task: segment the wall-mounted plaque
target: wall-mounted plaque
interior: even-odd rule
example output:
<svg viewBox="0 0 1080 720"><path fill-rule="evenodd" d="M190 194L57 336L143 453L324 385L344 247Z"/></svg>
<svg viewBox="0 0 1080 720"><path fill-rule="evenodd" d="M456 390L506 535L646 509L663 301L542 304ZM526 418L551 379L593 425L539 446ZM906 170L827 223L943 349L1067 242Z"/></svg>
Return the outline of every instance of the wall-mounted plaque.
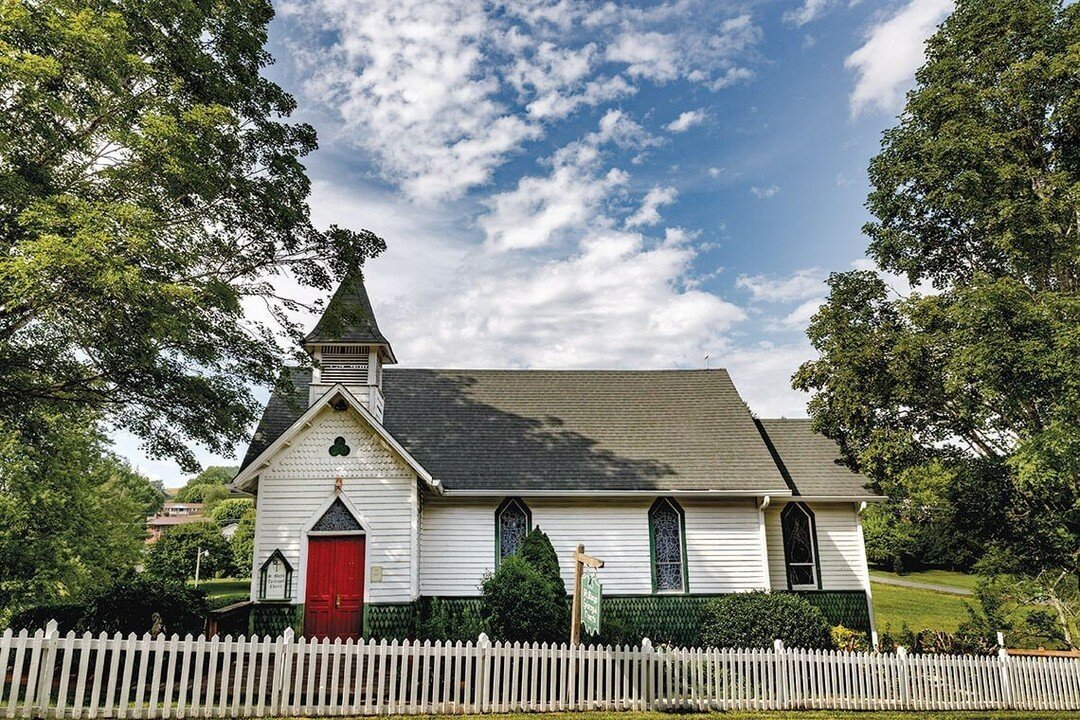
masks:
<svg viewBox="0 0 1080 720"><path fill-rule="evenodd" d="M276 548L260 569L260 600L290 600L292 596L292 583L293 569L280 550Z"/></svg>

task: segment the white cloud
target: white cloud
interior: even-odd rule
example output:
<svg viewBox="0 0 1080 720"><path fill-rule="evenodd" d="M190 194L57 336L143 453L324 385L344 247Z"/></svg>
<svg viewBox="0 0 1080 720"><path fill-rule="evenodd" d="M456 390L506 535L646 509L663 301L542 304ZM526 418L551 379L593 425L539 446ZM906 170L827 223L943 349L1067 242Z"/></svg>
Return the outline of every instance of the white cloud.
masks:
<svg viewBox="0 0 1080 720"><path fill-rule="evenodd" d="M578 0L528 0L485 4L469 0L297 0L283 10L311 36L291 39L294 56L301 61L307 95L341 116L341 134L366 152L381 176L414 200L428 203L456 198L491 181L494 171L547 132L550 125L582 107L601 106L636 93L642 83L685 78L716 90L753 75L748 65L762 33L747 13L730 17L730 11L702 0L680 0L645 10L618 6L597 9Z"/></svg>
<svg viewBox="0 0 1080 720"><path fill-rule="evenodd" d="M725 171L725 167L709 167L707 170L708 175L713 178L719 178Z"/></svg>
<svg viewBox="0 0 1080 720"><path fill-rule="evenodd" d="M764 275L740 275L736 280L736 287L750 290L752 300L759 302L777 303L799 301L820 295L824 290L825 273L817 269L805 269L798 271L787 277L780 277Z"/></svg>
<svg viewBox="0 0 1080 720"><path fill-rule="evenodd" d="M784 317L782 321L783 325L789 327L806 327L809 323L811 318L818 310L825 301L823 297L817 297L806 301L801 304Z"/></svg>
<svg viewBox="0 0 1080 720"><path fill-rule="evenodd" d="M727 368L739 392L753 413L759 417L806 417L805 405L810 394L791 389L790 378L802 363L814 357L814 350L804 339L798 343L780 344L764 341L748 347L736 347L717 355L717 364Z"/></svg>
<svg viewBox="0 0 1080 720"><path fill-rule="evenodd" d="M624 227L631 228L654 225L660 222L661 218L659 212L660 207L674 203L678 195L677 191L674 187L666 186L653 186L645 196L639 209L626 219Z"/></svg>
<svg viewBox="0 0 1080 720"><path fill-rule="evenodd" d="M579 231L605 217L600 213L600 206L614 189L625 184L629 177L625 171L617 168L603 169L602 163L604 147L609 144L625 148L642 149L661 142L621 111L611 109L600 120L598 130L557 150L548 161L552 170L545 176L528 176L521 178L513 189L494 195L485 202L490 211L477 220L485 234L486 246L495 251L518 250L543 247L571 231Z"/></svg>
<svg viewBox="0 0 1080 720"><path fill-rule="evenodd" d="M755 186L751 187L750 190L751 194L760 199L768 199L773 197L780 192L780 186L773 184L767 187L763 188Z"/></svg>
<svg viewBox="0 0 1080 720"><path fill-rule="evenodd" d="M832 0L804 0L802 4L797 8L788 11L783 14L783 20L788 23L800 27L822 16L829 8L832 4Z"/></svg>
<svg viewBox="0 0 1080 720"><path fill-rule="evenodd" d="M703 110L690 110L682 113L674 120L663 127L671 133L681 133L703 123L707 117L707 113Z"/></svg>
<svg viewBox="0 0 1080 720"><path fill-rule="evenodd" d="M910 0L902 9L872 26L866 34L866 40L863 45L845 59L845 66L857 74L856 84L849 97L851 112L854 117L873 108L890 113L900 108L906 91L911 85L914 73L924 62L924 42L953 9L953 0Z"/></svg>

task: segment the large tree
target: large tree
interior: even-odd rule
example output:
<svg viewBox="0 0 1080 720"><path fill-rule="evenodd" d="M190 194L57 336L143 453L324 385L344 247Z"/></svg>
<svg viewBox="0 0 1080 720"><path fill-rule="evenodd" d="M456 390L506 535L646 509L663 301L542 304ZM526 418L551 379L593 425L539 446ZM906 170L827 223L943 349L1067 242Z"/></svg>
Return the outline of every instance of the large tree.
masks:
<svg viewBox="0 0 1080 720"><path fill-rule="evenodd" d="M150 482L106 451L106 441L87 418L70 413L51 415L31 412L21 418L17 428L0 421L0 622L11 609L32 604L45 604L75 597L133 569L141 559L146 535L145 516L162 501Z"/></svg>
<svg viewBox="0 0 1080 720"><path fill-rule="evenodd" d="M300 159L317 146L310 126L283 122L296 106L293 98L261 74L270 59L263 46L273 11L269 0L9 0L0 6L0 417L14 424L32 408L48 413L91 411L142 438L150 455L177 458L186 469L197 470L191 440L224 454L242 440L257 408L251 386L273 384L300 331L287 317L296 299L285 294L286 280L322 291L384 246L372 232L313 227L307 202L311 185Z"/></svg>
<svg viewBox="0 0 1080 720"><path fill-rule="evenodd" d="M820 358L804 364L794 378L794 387L815 392L809 406L816 428L839 441L848 459L893 497L892 513L914 522L929 508L948 507L934 519L954 525L957 551L995 560L996 567L1031 573L1055 569L1080 574L1080 7L1051 0L963 0L927 43L927 60L896 126L884 133L881 152L870 163L869 254L880 269L904 277L916 290L899 294L872 271L833 274L828 301L812 320L808 335Z"/></svg>

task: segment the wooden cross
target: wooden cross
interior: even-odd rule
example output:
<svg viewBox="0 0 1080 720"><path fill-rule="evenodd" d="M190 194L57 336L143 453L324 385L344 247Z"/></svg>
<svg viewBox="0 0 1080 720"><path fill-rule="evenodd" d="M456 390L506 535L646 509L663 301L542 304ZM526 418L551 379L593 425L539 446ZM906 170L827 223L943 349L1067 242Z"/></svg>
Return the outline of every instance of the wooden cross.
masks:
<svg viewBox="0 0 1080 720"><path fill-rule="evenodd" d="M585 548L584 544L578 544L577 548L573 555L575 563L573 596L572 601L572 615L570 639L571 646L576 646L580 644L582 576L584 565L593 568L604 568L604 560L584 554Z"/></svg>

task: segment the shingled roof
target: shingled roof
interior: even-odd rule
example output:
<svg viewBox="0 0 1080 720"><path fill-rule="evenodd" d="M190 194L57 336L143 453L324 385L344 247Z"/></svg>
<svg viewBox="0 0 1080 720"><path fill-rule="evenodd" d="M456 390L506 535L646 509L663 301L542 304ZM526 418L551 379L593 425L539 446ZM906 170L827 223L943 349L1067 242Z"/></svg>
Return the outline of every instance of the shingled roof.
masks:
<svg viewBox="0 0 1080 720"><path fill-rule="evenodd" d="M716 491L733 493L868 498L877 496L865 487L866 480L840 463L837 445L812 431L809 420L753 420L725 370L669 371L580 371L384 369L385 428L447 491ZM273 393L242 463L245 468L307 410L310 370L291 369L292 392Z"/></svg>
<svg viewBox="0 0 1080 720"><path fill-rule="evenodd" d="M315 327L305 338L305 344L328 343L364 343L389 345L389 341L384 337L379 328L364 284L362 274L357 272L347 276L338 288Z"/></svg>
<svg viewBox="0 0 1080 720"><path fill-rule="evenodd" d="M773 455L793 494L805 496L830 496L860 498L874 498L880 495L866 488L867 478L854 472L843 463L839 449L835 442L813 430L811 419L764 419L756 421L762 436Z"/></svg>
<svg viewBox="0 0 1080 720"><path fill-rule="evenodd" d="M554 371L394 369L384 372L385 427L448 490L513 490L518 491L707 490L737 492L784 492L787 487L760 439L750 414L725 371Z"/></svg>
<svg viewBox="0 0 1080 720"><path fill-rule="evenodd" d="M384 369L383 382L386 402L383 426L448 490L504 490L527 491L706 490L755 493L786 493L786 485L726 371L560 371ZM291 374L294 392L273 394L242 464L246 467L306 410L309 372L296 370Z"/></svg>

